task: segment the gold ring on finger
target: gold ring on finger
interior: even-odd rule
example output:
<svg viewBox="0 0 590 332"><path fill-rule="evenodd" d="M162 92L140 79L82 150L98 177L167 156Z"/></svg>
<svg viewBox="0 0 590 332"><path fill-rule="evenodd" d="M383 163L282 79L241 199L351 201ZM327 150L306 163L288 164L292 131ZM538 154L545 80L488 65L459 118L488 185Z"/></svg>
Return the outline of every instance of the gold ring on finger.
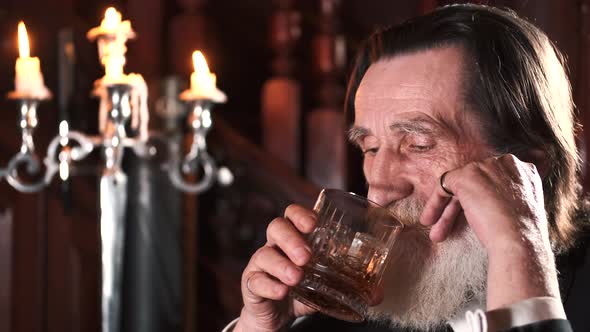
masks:
<svg viewBox="0 0 590 332"><path fill-rule="evenodd" d="M445 181L444 183L445 178L448 173L448 171L446 171L441 175L440 180L440 185L443 191L450 196L454 196L454 193L451 191L445 186Z"/></svg>

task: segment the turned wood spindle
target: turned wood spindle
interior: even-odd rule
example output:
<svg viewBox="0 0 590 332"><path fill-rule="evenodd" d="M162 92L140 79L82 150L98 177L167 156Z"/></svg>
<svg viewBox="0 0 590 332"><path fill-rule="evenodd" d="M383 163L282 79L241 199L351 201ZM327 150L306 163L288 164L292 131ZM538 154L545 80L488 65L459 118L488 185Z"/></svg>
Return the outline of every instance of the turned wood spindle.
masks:
<svg viewBox="0 0 590 332"><path fill-rule="evenodd" d="M203 13L207 0L177 0L176 2L181 12L170 20L167 44L168 54L168 67L170 72L181 77L188 77L194 70L192 60L192 54L194 50L202 50L207 58L209 66L216 61L216 57L212 54L211 49L214 37L213 32L210 28L210 19ZM199 323L197 319L198 307L198 289L197 258L200 254L198 248L198 221L199 201L197 196L191 195L184 195L182 203L183 265L184 331L189 332L195 331ZM192 139L188 135L183 143L185 153L190 145ZM189 179L194 181L194 176Z"/></svg>
<svg viewBox="0 0 590 332"><path fill-rule="evenodd" d="M307 145L306 172L309 179L316 184L328 188L338 188L345 189L347 185L347 146L345 133L347 129L343 112L343 104L345 91L344 84L344 68L346 64L346 42L339 25L341 0L320 0L321 9L318 30L312 41L315 80L318 84L316 98L318 106L307 115Z"/></svg>
<svg viewBox="0 0 590 332"><path fill-rule="evenodd" d="M275 58L272 62L273 77L268 80L263 86L261 99L262 111L263 143L265 149L295 170L300 169L301 109L301 90L300 83L292 77L297 63L292 54L301 34L300 19L300 13L293 8L294 0L274 0L275 11L271 19L271 46L275 54Z"/></svg>

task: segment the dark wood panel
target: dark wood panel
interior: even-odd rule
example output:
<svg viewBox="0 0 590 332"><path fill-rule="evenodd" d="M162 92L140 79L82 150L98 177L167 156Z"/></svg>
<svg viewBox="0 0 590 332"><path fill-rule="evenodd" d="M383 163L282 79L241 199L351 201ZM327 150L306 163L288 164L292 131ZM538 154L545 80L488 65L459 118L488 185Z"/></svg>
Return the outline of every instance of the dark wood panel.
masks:
<svg viewBox="0 0 590 332"><path fill-rule="evenodd" d="M12 271L12 226L13 222L12 211L11 209L7 209L0 213L0 297L0 331L11 331L11 319L12 297L11 285Z"/></svg>
<svg viewBox="0 0 590 332"><path fill-rule="evenodd" d="M13 327L15 331L29 331L36 332L45 331L46 323L45 309L47 304L46 299L46 250L45 226L46 218L45 204L43 194L26 194L14 193L15 197L14 204L14 239L13 266L14 270L13 281L13 298L18 299L13 305Z"/></svg>
<svg viewBox="0 0 590 332"><path fill-rule="evenodd" d="M161 77L161 72L162 44L164 31L162 22L164 5L163 0L127 0L127 11L126 16L132 20L132 25L134 29L140 37L129 43L129 50L128 57L135 60L130 62L126 69L131 72L141 73L148 83L152 80Z"/></svg>
<svg viewBox="0 0 590 332"><path fill-rule="evenodd" d="M73 331L98 331L99 301L99 283L100 261L98 238L98 222L97 215L92 213L81 213L74 210L68 214L64 213L63 204L57 197L53 197L49 200L48 209L49 213L48 246L48 304L47 311L49 332Z"/></svg>
<svg viewBox="0 0 590 332"><path fill-rule="evenodd" d="M75 283L71 286L76 290L72 295L73 300L72 302L74 317L78 317L72 330L76 332L98 332L100 329L100 281L100 255L96 252L90 252L82 250L72 250L71 253L74 278Z"/></svg>
<svg viewBox="0 0 590 332"><path fill-rule="evenodd" d="M69 259L69 248L72 244L72 232L71 221L63 215L61 202L51 198L48 203L48 211L50 214L48 220L48 246L47 251L48 261L47 290L48 304L47 308L48 326L47 331L51 332L64 331L72 331L71 326L74 322L72 316L71 293L76 291L72 282L71 263Z"/></svg>

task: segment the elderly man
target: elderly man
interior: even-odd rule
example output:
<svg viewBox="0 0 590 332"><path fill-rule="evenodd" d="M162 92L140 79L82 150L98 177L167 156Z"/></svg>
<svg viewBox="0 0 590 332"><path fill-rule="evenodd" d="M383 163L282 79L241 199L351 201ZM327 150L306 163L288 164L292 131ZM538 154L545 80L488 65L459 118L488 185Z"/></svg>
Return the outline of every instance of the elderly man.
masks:
<svg viewBox="0 0 590 332"><path fill-rule="evenodd" d="M303 278L302 266L310 259L310 251L303 234L312 232L317 222L314 213L295 204L287 208L284 218L274 219L267 228L267 244L253 255L242 276L243 309L240 318L226 330L241 331L332 331L450 330L459 331L572 331L562 303L554 254L563 255L572 249L584 226L576 217L582 209L577 174L579 162L574 134L575 126L570 86L558 52L543 32L512 13L477 5L455 5L441 8L430 14L373 34L360 54L349 83L347 109L351 124L349 139L362 151L369 198L399 214L408 224L400 241L405 251L384 278L384 291L381 299L376 298L366 324L340 322L315 313L312 309L290 298L287 292ZM590 290L582 279L587 272L575 265L562 281L562 292L578 299L590 298ZM580 314L584 304L574 305L569 301L571 324L580 330L590 329L587 315ZM590 255L583 245L576 256L578 260L590 262Z"/></svg>

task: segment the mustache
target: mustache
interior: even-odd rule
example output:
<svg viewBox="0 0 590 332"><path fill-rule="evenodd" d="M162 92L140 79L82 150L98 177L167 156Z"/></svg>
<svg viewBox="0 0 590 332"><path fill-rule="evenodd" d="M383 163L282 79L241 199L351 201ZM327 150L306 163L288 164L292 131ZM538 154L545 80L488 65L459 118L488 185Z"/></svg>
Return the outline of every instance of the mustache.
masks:
<svg viewBox="0 0 590 332"><path fill-rule="evenodd" d="M394 201L387 205L386 208L391 212L408 228L428 235L432 226L425 226L420 223L420 217L426 204L426 201L413 197L409 197Z"/></svg>

